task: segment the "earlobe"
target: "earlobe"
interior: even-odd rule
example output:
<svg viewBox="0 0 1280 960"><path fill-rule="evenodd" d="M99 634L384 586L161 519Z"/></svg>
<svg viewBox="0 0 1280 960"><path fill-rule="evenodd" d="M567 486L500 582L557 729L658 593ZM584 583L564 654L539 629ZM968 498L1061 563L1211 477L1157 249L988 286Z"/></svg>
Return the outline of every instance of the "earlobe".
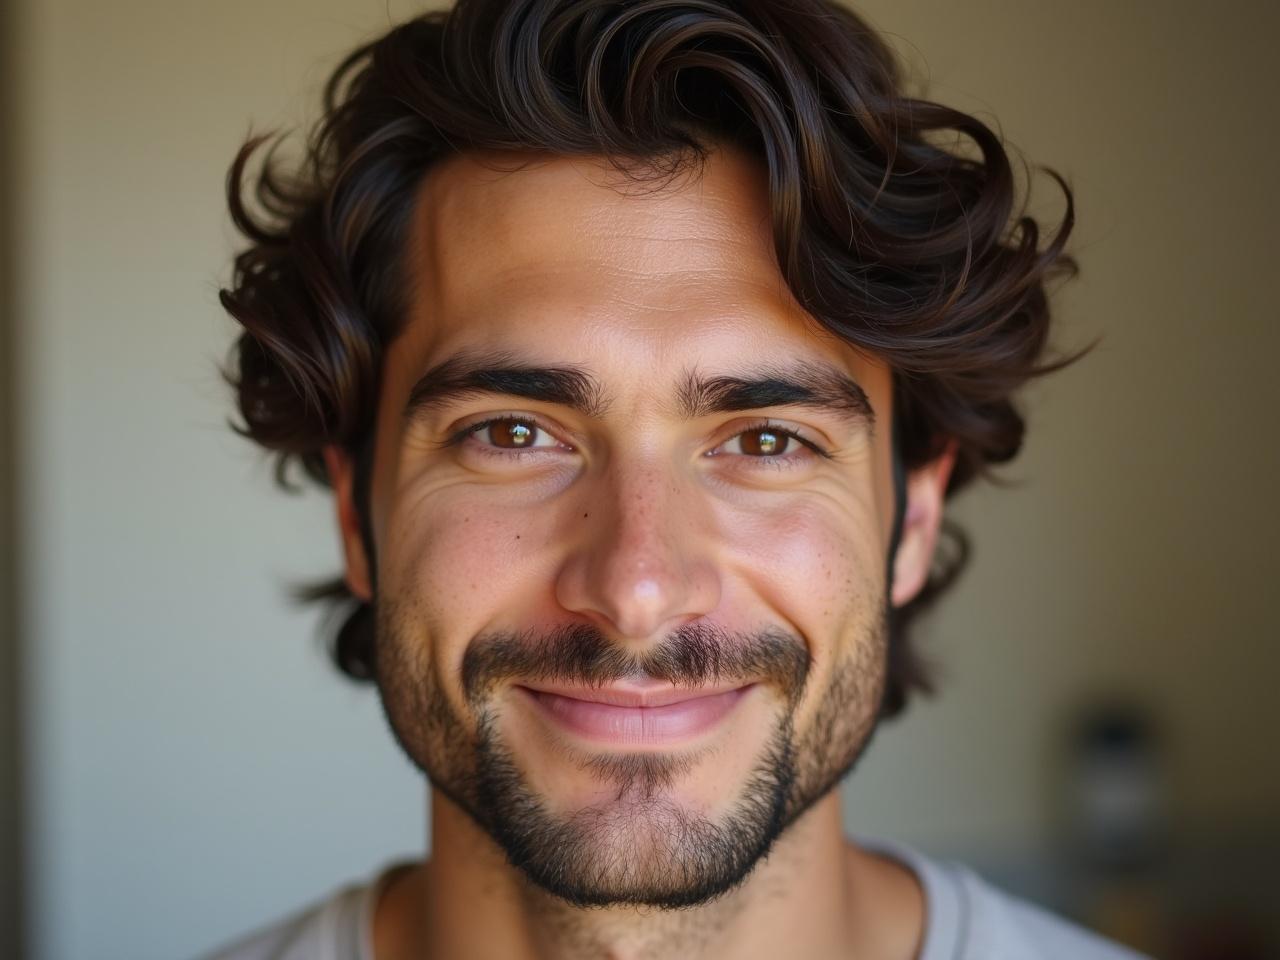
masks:
<svg viewBox="0 0 1280 960"><path fill-rule="evenodd" d="M356 598L367 603L373 599L369 573L369 565L361 533L359 517L354 498L354 468L350 457L336 445L328 445L322 449L325 465L334 492L335 506L345 563L344 578L348 587Z"/></svg>
<svg viewBox="0 0 1280 960"><path fill-rule="evenodd" d="M901 534L894 560L891 602L894 607L903 606L915 597L924 586L929 574L941 524L947 486L956 457L956 444L951 441L941 455L907 474L905 487L907 500L904 513Z"/></svg>

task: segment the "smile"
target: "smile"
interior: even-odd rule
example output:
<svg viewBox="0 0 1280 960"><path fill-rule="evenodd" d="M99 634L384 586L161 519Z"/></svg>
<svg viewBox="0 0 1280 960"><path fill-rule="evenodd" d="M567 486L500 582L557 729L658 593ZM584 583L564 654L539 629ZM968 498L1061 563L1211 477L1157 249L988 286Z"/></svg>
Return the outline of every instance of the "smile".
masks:
<svg viewBox="0 0 1280 960"><path fill-rule="evenodd" d="M517 685L517 690L557 726L595 742L630 745L669 745L703 734L721 722L754 684L748 684L737 688L717 690L695 690L665 686L659 689L640 689L617 687L537 688Z"/></svg>

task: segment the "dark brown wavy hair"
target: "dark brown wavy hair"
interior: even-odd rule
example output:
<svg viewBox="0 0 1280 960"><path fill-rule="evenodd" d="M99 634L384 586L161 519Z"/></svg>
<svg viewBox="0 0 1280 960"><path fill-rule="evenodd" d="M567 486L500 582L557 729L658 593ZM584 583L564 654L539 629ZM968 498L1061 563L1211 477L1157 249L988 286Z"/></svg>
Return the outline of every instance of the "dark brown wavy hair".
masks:
<svg viewBox="0 0 1280 960"><path fill-rule="evenodd" d="M498 150L605 156L634 177L667 177L705 160L710 147L732 144L762 159L767 171L777 261L794 297L824 328L887 362L893 375L898 473L925 464L954 442L958 453L948 495L1019 451L1025 424L1010 397L1027 380L1070 362L1045 358L1049 325L1046 285L1076 268L1063 249L1073 222L1071 190L1059 175L1047 170L1065 194L1065 214L1049 238L1026 212L1025 196L1000 137L972 115L905 94L898 65L886 43L854 12L824 0L461 0L452 10L425 13L355 50L335 69L324 90L324 112L297 163L280 160L281 137L252 136L239 150L226 179L231 218L251 245L236 256L231 284L219 293L223 306L243 326L226 374L236 391L243 433L277 455L276 478L286 488L291 461L318 483L328 484L321 448L338 444L356 460L355 493L369 556L368 487L381 358L406 318L406 241L415 191L432 165L460 151ZM950 525L927 585L915 600L890 614L889 674L881 715L899 714L913 689L933 691L932 668L911 644L907 627L951 583L968 557L967 538ZM299 592L335 603L341 620L332 652L339 667L354 678L373 675L373 614L337 580ZM250 178L251 157L269 140L264 158Z"/></svg>

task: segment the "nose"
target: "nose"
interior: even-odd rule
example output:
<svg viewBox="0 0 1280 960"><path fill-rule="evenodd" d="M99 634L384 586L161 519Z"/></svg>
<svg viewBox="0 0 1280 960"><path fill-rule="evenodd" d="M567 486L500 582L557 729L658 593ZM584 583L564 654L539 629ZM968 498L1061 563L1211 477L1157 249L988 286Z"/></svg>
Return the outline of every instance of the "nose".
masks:
<svg viewBox="0 0 1280 960"><path fill-rule="evenodd" d="M700 504L694 482L656 464L617 461L598 480L571 521L580 528L580 535L570 537L573 546L557 574L556 597L562 608L586 617L619 642L639 646L660 641L681 625L710 613L720 603L720 583L712 553L714 535L705 505Z"/></svg>

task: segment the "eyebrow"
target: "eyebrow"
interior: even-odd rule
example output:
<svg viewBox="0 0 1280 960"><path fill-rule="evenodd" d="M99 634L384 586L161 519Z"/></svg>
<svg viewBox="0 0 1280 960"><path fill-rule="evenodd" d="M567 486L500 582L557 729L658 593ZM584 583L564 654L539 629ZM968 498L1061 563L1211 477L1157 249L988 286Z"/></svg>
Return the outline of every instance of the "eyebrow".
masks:
<svg viewBox="0 0 1280 960"><path fill-rule="evenodd" d="M479 353L464 350L431 367L414 383L402 415L409 422L460 401L478 395L506 395L568 407L590 419L601 419L613 403L592 373L575 365L548 366L525 360L509 352ZM692 419L722 412L736 412L768 407L793 406L832 412L853 427L872 428L876 420L869 399L857 382L834 366L813 361L794 361L786 364L766 363L754 366L749 374L726 373L709 376L686 369L674 396L677 416Z"/></svg>

